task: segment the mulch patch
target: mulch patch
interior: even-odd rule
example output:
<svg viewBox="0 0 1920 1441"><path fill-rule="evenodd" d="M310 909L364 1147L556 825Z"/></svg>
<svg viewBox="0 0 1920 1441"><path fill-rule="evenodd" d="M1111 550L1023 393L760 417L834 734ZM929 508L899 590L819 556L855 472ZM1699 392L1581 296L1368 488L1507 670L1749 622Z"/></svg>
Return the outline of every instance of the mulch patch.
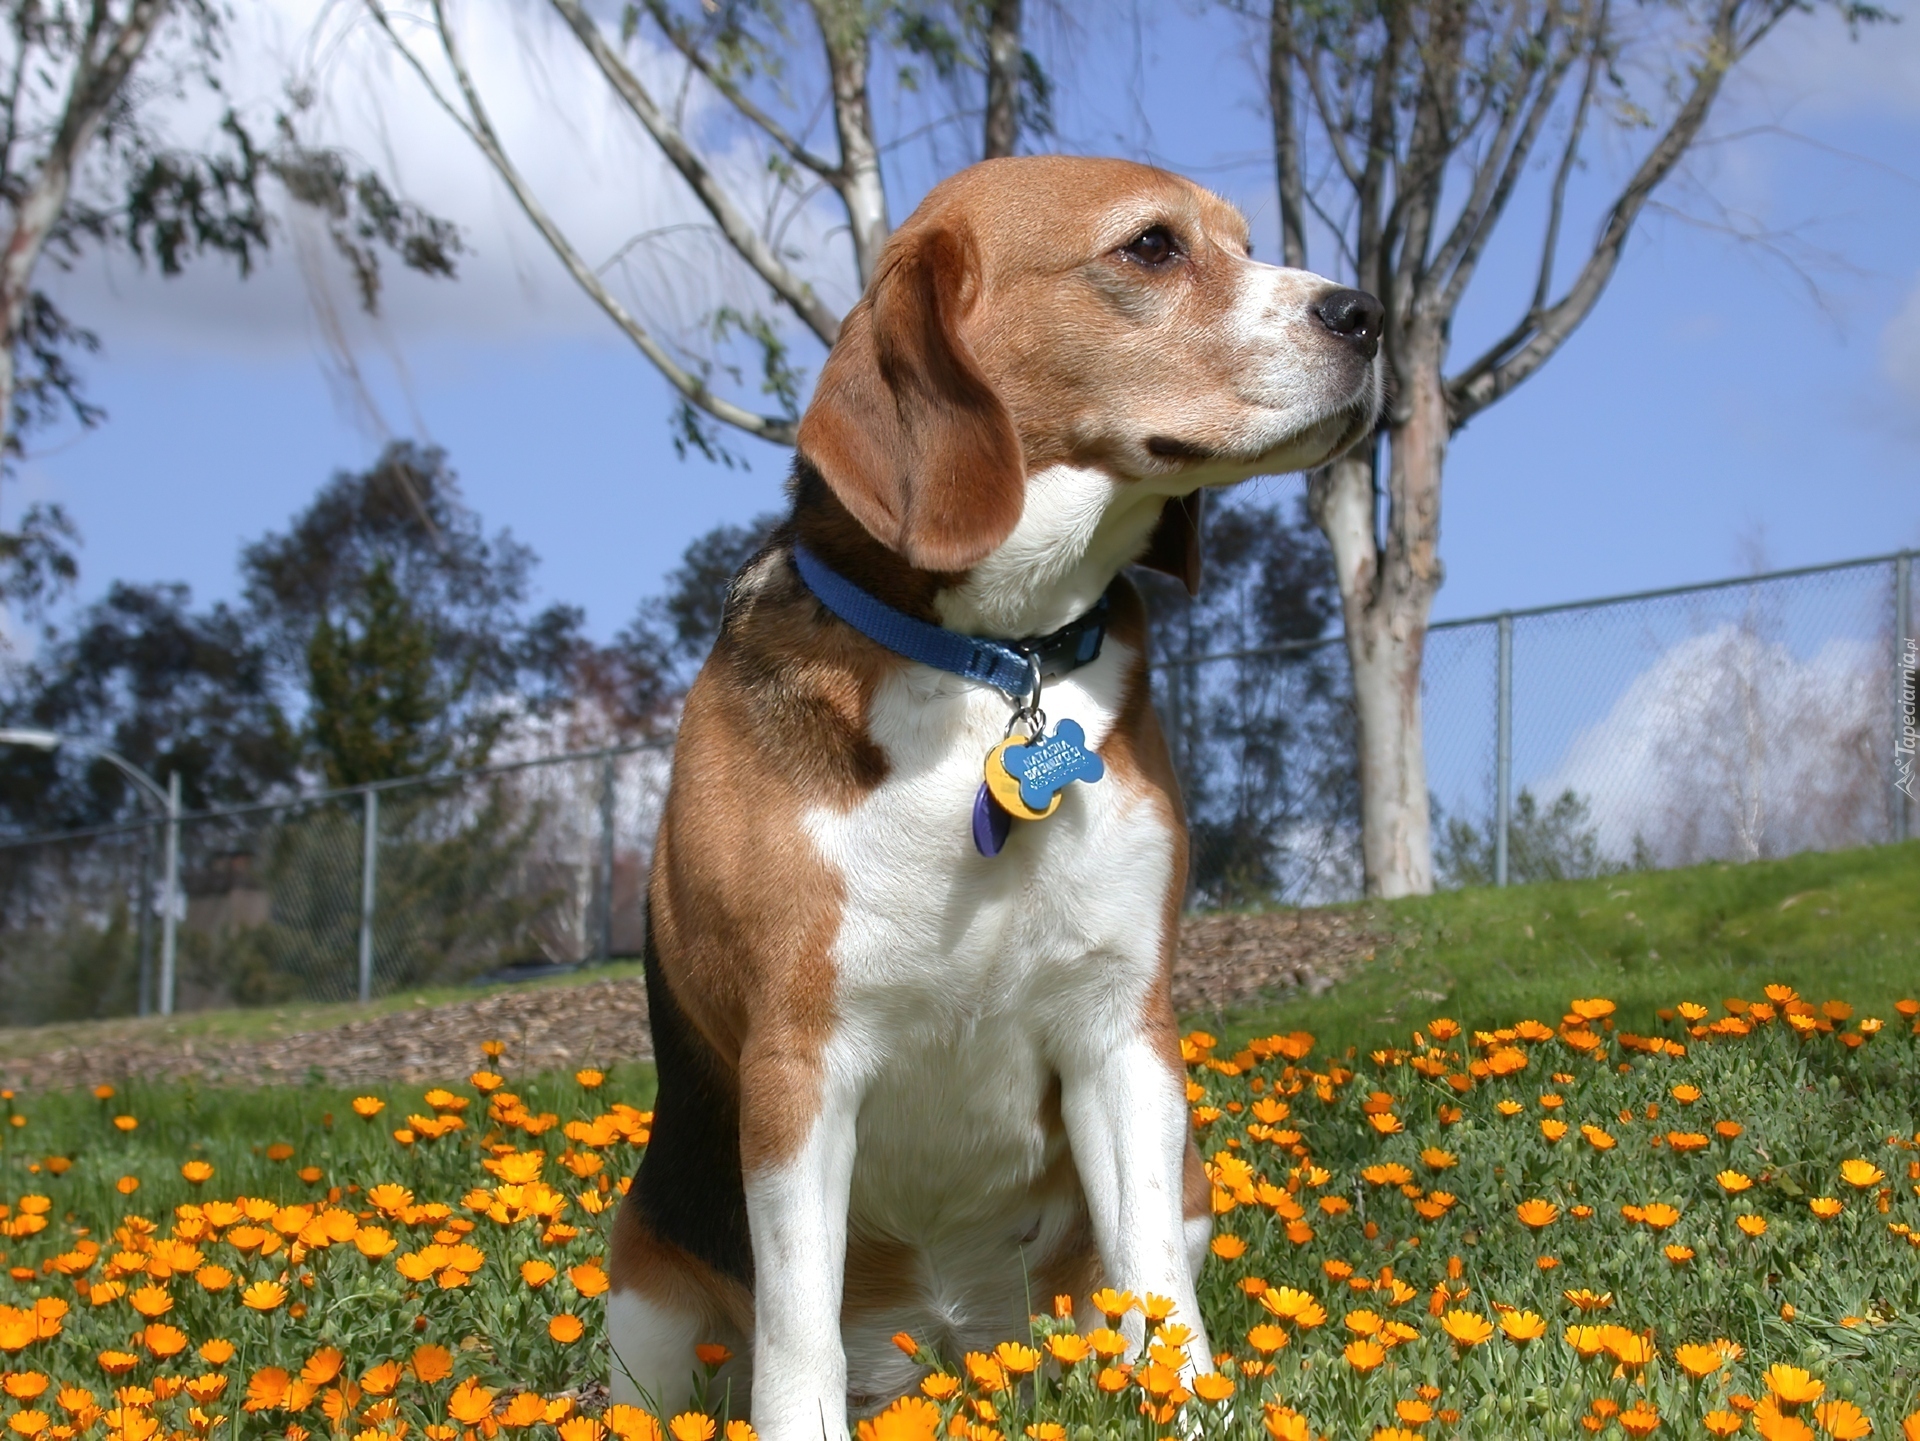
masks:
<svg viewBox="0 0 1920 1441"><path fill-rule="evenodd" d="M232 1085L296 1084L311 1081L347 1086L453 1080L477 1068L482 1040L506 1042L507 1063L516 1074L647 1059L651 1054L644 986L638 978L511 991L479 999L417 1008L270 1040L154 1039L124 1032L96 1045L80 1045L0 1062L0 1075L10 1085L44 1089L192 1078ZM1318 995L1371 958L1384 937L1355 912L1302 910L1187 917L1173 979L1175 1005L1183 1015L1205 1015L1298 989Z"/></svg>

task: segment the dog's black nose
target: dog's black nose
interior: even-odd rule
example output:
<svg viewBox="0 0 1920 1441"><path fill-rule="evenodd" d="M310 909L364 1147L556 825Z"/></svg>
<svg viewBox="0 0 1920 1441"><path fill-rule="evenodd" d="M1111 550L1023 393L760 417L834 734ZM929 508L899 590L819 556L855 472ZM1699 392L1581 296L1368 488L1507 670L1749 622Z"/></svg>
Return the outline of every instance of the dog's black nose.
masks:
<svg viewBox="0 0 1920 1441"><path fill-rule="evenodd" d="M1376 354L1384 323L1384 307L1373 295L1356 289L1341 289L1328 294L1311 307L1312 313L1331 332L1352 344L1370 359Z"/></svg>

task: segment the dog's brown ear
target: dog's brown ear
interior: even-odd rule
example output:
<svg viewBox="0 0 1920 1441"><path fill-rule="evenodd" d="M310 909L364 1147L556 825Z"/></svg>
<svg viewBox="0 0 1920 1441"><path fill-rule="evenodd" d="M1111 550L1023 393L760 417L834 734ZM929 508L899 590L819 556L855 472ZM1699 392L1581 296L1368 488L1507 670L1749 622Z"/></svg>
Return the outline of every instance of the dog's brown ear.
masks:
<svg viewBox="0 0 1920 1441"><path fill-rule="evenodd" d="M1170 575L1182 582L1190 596L1197 594L1201 578L1200 522L1203 491L1196 490L1187 496L1168 498L1138 564Z"/></svg>
<svg viewBox="0 0 1920 1441"><path fill-rule="evenodd" d="M1025 457L1010 415L960 333L959 323L980 287L979 262L969 237L936 228L898 238L884 253L869 293L847 317L798 430L798 451L815 467L847 510L876 538L919 568L951 572L971 567L1004 541L1019 519L1024 503Z"/></svg>

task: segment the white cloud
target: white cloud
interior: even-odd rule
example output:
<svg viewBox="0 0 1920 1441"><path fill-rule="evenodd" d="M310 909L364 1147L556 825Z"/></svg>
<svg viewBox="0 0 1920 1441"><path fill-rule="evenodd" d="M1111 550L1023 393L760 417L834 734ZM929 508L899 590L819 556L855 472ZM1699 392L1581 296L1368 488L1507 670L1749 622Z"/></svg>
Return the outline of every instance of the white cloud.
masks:
<svg viewBox="0 0 1920 1441"><path fill-rule="evenodd" d="M75 316L114 344L246 353L302 351L316 342L313 290L327 291L356 345L441 339L487 343L565 336L617 340L618 332L568 277L494 172L357 6L317 0L263 0L236 13L227 86L244 112L264 125L280 105L289 79L310 79L320 104L305 127L310 138L343 145L396 181L407 197L462 226L469 249L456 282L426 280L388 261L381 326L363 322L343 267L310 217L289 216L262 271L243 284L217 262L202 262L169 281L118 256L94 256L69 275L44 277ZM547 6L497 0L453 9L464 53L506 148L589 264L603 265L638 234L665 230L609 271L611 289L671 339L688 340L722 297L761 292L707 230L705 214ZM706 158L737 194L769 200L772 186L753 147L729 141L697 92L688 100L687 128L710 147ZM828 235L830 217L817 204L790 232L791 241L815 258L809 273L824 296L843 307L854 298L845 244ZM677 93L678 70L665 55L642 51L638 67L657 95ZM174 118L174 134L188 139L211 126L209 107L197 99ZM423 59L445 80L430 31L421 26L411 37Z"/></svg>
<svg viewBox="0 0 1920 1441"><path fill-rule="evenodd" d="M1915 281L1899 311L1889 320L1880 337L1880 356L1883 373L1900 397L1916 407L1920 407L1920 276Z"/></svg>

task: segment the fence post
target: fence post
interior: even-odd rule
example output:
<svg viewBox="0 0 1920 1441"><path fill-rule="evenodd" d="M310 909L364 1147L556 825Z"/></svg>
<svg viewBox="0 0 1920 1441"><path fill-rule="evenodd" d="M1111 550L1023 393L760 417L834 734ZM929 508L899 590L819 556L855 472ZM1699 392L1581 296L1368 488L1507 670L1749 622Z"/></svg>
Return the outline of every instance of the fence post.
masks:
<svg viewBox="0 0 1920 1441"><path fill-rule="evenodd" d="M596 887L598 891L596 952L595 959L603 963L611 958L614 902L613 890L614 882L616 787L617 778L615 757L609 753L602 760L599 802L600 835L597 862Z"/></svg>
<svg viewBox="0 0 1920 1441"><path fill-rule="evenodd" d="M372 999L378 843L379 792L370 787L363 794L363 853L360 918L358 944L358 999L363 1005Z"/></svg>
<svg viewBox="0 0 1920 1441"><path fill-rule="evenodd" d="M169 775L165 845L159 1002L159 1014L170 1017L174 1012L176 995L177 923L181 903L179 841L181 798L180 774L176 769Z"/></svg>
<svg viewBox="0 0 1920 1441"><path fill-rule="evenodd" d="M1496 771L1494 883L1505 888L1509 879L1509 855L1512 795L1512 615L1503 612L1498 619Z"/></svg>
<svg viewBox="0 0 1920 1441"><path fill-rule="evenodd" d="M154 837L152 824L141 829L140 873L138 903L137 948L137 983L136 1012L139 1017L151 1015L153 1001L152 913L154 898Z"/></svg>
<svg viewBox="0 0 1920 1441"><path fill-rule="evenodd" d="M1906 718L1905 704L1911 679L1906 644L1912 622L1912 570L1913 552L1902 552L1895 560L1895 613L1893 631L1893 643L1895 655L1895 735ZM1896 843L1906 841L1912 833L1911 818L1912 803L1906 793L1896 788L1893 802L1894 838Z"/></svg>

